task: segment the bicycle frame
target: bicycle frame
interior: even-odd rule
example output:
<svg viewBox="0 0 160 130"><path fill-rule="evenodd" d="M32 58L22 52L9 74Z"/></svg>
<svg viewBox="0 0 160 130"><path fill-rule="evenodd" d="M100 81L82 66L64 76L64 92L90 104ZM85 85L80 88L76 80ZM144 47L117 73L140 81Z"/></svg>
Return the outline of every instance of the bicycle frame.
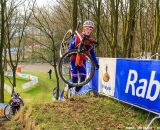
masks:
<svg viewBox="0 0 160 130"><path fill-rule="evenodd" d="M80 45L78 47L78 52L76 58L75 66L78 66L80 62L80 54L79 54L81 50L81 47L84 41L84 38L81 37L77 30L75 32L80 39Z"/></svg>

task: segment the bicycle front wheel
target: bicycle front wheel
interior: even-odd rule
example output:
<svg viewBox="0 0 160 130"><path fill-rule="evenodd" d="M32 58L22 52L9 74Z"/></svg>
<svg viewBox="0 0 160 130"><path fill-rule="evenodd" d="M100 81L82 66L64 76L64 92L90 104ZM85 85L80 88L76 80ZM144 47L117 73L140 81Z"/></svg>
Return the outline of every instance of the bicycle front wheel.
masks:
<svg viewBox="0 0 160 130"><path fill-rule="evenodd" d="M11 106L8 104L7 104L4 109L4 113L5 117L9 120L12 118L13 114Z"/></svg>
<svg viewBox="0 0 160 130"><path fill-rule="evenodd" d="M60 60L58 70L59 68L59 74L62 80L67 84L71 86L78 87L78 86L82 86L88 83L92 78L94 74L95 70L95 65L93 60L91 56L88 54L84 52L81 52L78 54L82 56L83 54L83 58L85 55L85 59L86 61L87 67L85 67L87 75L86 73L86 77L85 80L81 81L82 82L78 81L77 83L73 83L71 79L71 68L70 61L71 57L77 55L77 50L75 49L76 50L72 50L64 54L62 58ZM77 72L77 76L80 77L81 75L82 74L77 71L79 71L78 68L80 66L76 66ZM80 79L79 77L78 79Z"/></svg>

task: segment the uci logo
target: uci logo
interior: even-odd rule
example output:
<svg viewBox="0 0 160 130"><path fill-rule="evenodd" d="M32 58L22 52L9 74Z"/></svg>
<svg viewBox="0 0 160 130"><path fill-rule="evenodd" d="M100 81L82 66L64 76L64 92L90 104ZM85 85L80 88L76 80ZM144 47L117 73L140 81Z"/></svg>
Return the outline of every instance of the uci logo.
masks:
<svg viewBox="0 0 160 130"><path fill-rule="evenodd" d="M131 90L133 96L135 96L148 99L151 101L153 101L157 99L159 95L160 89L160 83L159 81L154 79L155 77L156 71L152 71L151 74L149 81L148 80L143 78L138 80L138 74L136 70L129 70L129 72L126 86L125 91L125 93L128 93L130 89L130 92ZM154 92L153 91L151 96L151 93L153 87L155 87L155 91ZM135 86L135 82L137 85L137 81L139 85ZM147 86L148 84L148 88L147 90Z"/></svg>

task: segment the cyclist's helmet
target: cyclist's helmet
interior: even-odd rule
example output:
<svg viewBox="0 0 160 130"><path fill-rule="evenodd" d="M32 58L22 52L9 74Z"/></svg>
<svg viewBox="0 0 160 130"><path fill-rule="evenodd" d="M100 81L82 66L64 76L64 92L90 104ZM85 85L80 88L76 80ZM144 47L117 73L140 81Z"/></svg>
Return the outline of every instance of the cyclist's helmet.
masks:
<svg viewBox="0 0 160 130"><path fill-rule="evenodd" d="M17 94L16 91L13 95L14 98L18 98L20 96L18 92Z"/></svg>
<svg viewBox="0 0 160 130"><path fill-rule="evenodd" d="M95 27L94 22L93 22L89 20L88 20L83 23L83 27L87 27L94 28Z"/></svg>

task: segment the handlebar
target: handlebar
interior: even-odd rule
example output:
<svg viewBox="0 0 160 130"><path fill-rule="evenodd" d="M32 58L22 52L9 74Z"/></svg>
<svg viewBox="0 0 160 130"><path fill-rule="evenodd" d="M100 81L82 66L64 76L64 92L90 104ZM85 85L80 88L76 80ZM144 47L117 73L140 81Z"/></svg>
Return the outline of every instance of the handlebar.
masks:
<svg viewBox="0 0 160 130"><path fill-rule="evenodd" d="M86 40L87 40L95 45L99 44L97 42L90 39L89 40L89 36L88 35L84 35L83 39L78 32L77 29L75 32L79 38L80 40L80 45L78 47L78 52L80 52L83 44L85 39Z"/></svg>
<svg viewBox="0 0 160 130"><path fill-rule="evenodd" d="M94 41L90 39L89 39L88 35L84 35L84 39L87 40L95 45L99 44L97 43L99 42Z"/></svg>
<svg viewBox="0 0 160 130"><path fill-rule="evenodd" d="M96 45L99 44L97 42L90 39L89 39L88 35L84 35L84 37L82 38L78 32L79 31L75 31L75 32L80 39L81 43L83 39L85 40L87 40L92 43Z"/></svg>

